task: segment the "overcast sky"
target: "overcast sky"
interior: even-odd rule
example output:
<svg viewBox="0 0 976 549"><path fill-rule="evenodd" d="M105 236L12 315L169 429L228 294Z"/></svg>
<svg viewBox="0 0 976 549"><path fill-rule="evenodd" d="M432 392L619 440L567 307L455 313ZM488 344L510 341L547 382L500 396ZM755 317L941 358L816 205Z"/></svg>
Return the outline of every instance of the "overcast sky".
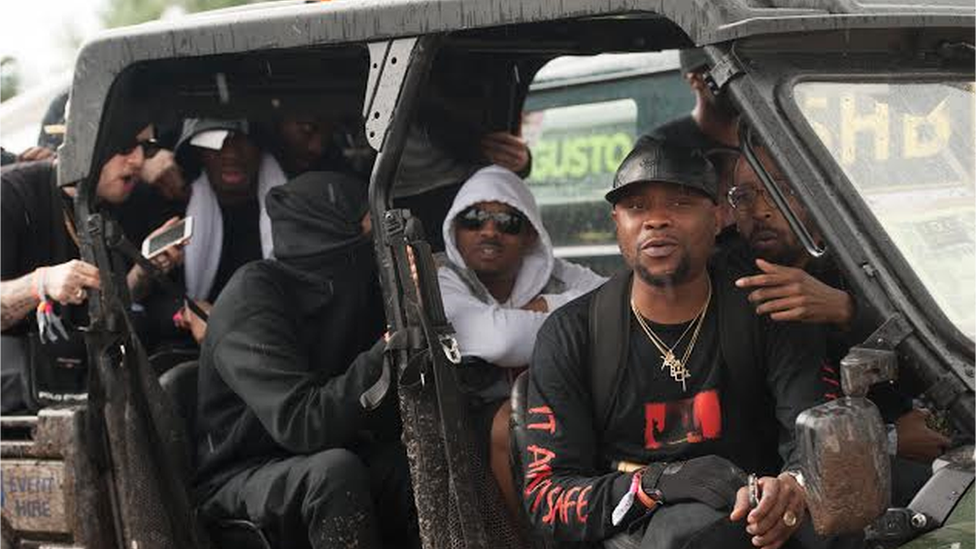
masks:
<svg viewBox="0 0 976 549"><path fill-rule="evenodd" d="M0 55L15 57L23 89L39 83L54 74L58 74L72 67L77 52L73 43L90 37L100 29L98 14L106 0L3 0L0 4Z"/></svg>

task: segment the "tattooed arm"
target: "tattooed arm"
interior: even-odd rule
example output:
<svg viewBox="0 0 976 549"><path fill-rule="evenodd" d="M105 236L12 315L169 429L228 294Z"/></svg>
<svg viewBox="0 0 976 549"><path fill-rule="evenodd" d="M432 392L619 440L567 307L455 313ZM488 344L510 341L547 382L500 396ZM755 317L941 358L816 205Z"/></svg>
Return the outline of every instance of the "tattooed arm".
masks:
<svg viewBox="0 0 976 549"><path fill-rule="evenodd" d="M38 292L43 291L46 296L62 304L79 304L87 300L87 288L100 288L100 280L97 268L81 260L71 260L64 263L49 267L41 267L22 277L13 280L0 282L0 329L5 330L22 320L39 302Z"/></svg>
<svg viewBox="0 0 976 549"><path fill-rule="evenodd" d="M19 322L29 314L38 304L39 300L34 292L32 285L33 272L22 277L12 280L0 282L0 330L5 331Z"/></svg>

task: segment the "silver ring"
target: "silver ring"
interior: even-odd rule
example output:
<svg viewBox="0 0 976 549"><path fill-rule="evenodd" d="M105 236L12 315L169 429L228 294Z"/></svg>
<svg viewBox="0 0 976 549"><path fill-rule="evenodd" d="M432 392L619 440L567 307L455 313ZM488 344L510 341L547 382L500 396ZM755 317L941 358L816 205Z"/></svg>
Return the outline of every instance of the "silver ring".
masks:
<svg viewBox="0 0 976 549"><path fill-rule="evenodd" d="M788 527L794 527L797 523L797 516L792 511L788 510L784 513L782 518L783 522Z"/></svg>
<svg viewBox="0 0 976 549"><path fill-rule="evenodd" d="M75 293L75 297L80 300L85 298L86 294L86 291L82 288L78 288Z"/></svg>

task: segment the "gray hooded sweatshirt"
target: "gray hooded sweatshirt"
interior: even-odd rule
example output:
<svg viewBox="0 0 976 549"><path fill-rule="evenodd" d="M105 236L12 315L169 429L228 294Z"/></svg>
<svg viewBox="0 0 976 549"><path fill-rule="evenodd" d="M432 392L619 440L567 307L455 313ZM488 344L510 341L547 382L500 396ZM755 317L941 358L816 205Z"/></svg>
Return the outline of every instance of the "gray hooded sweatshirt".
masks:
<svg viewBox="0 0 976 549"><path fill-rule="evenodd" d="M479 358L494 365L507 368L525 367L529 364L537 333L549 314L520 309L541 294L550 312L601 285L606 279L586 268L554 257L551 240L541 221L539 210L533 195L519 176L500 166L489 166L479 170L471 176L459 191L447 215L442 229L446 250L438 274L446 315L452 324L463 356ZM509 299L502 303L498 302L466 265L456 245L454 218L472 204L492 201L504 203L518 210L530 221L538 235L536 243L525 256Z"/></svg>

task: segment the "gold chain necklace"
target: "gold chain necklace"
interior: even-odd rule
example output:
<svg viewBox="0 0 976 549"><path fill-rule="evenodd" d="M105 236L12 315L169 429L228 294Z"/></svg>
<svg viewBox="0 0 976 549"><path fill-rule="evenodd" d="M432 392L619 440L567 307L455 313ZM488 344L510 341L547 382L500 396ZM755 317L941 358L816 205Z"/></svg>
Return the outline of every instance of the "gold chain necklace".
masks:
<svg viewBox="0 0 976 549"><path fill-rule="evenodd" d="M686 391L686 379L690 376L690 372L687 368L687 364L699 336L710 302L712 291L710 279L706 279L708 283L708 293L704 305L679 338L672 346L668 347L663 340L649 327L637 308L635 301L631 300L632 311L646 335L655 346L661 354L662 361L661 368L669 367L669 373L674 381L682 384L682 390ZM690 341L680 360L675 356L674 351L693 325L695 327Z"/></svg>

